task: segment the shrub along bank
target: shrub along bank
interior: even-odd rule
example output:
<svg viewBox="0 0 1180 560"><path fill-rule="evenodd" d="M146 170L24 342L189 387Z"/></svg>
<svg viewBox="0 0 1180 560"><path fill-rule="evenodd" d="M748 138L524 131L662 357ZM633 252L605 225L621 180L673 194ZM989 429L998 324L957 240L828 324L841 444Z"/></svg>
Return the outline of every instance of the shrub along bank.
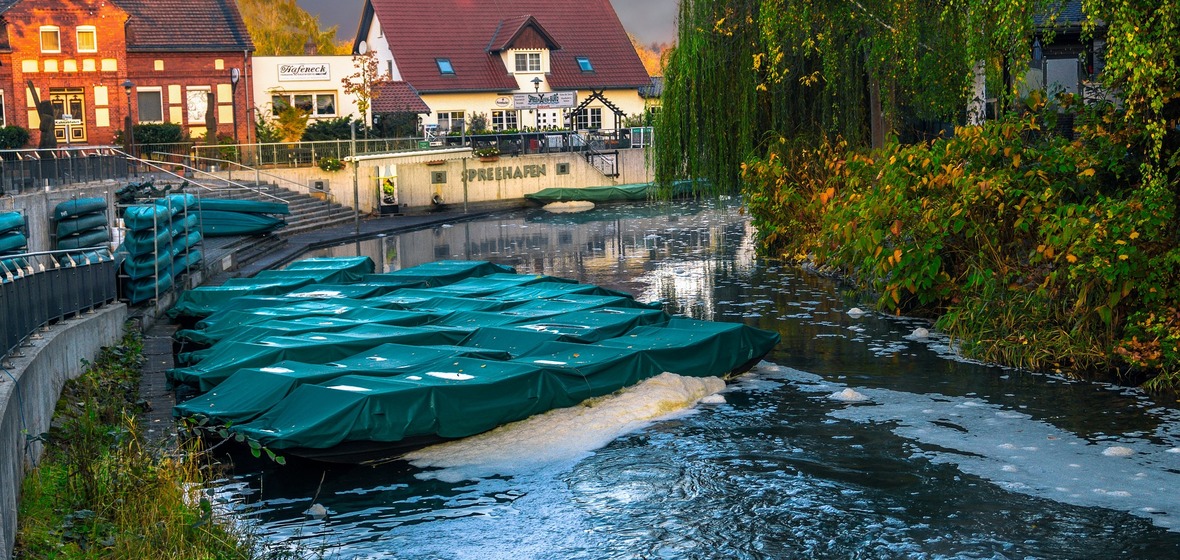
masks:
<svg viewBox="0 0 1180 560"><path fill-rule="evenodd" d="M1057 112L1032 99L1033 111L979 127L957 128L953 137L917 145L891 145L879 151L850 151L840 142L804 145L783 138L762 157L741 166L746 198L764 247L771 255L810 259L842 271L879 295L878 307L894 312L938 317L936 326L961 341L964 354L980 359L1038 370L1112 373L1153 390L1178 390L1180 383L1180 229L1177 225L1177 161L1148 161L1145 134L1125 126L1126 118L1110 106L1083 110L1076 115L1074 140L1053 133ZM1145 181L1143 173L1160 169L1171 172ZM1066 111L1073 98L1061 98Z"/></svg>
<svg viewBox="0 0 1180 560"><path fill-rule="evenodd" d="M191 558L226 559L255 557L246 540L214 522L211 504L197 490L204 474L192 453L165 452L148 444L132 416L137 410L142 344L136 335L127 335L120 347L106 349L81 377L68 382L57 405L51 432L40 436L47 448L41 462L26 478L22 490L15 558Z"/></svg>

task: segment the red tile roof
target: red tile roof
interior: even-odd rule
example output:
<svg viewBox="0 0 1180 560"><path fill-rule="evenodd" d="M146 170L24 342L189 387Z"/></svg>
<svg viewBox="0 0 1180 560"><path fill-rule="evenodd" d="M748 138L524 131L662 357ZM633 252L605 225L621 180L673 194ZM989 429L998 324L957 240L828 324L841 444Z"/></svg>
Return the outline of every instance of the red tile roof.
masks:
<svg viewBox="0 0 1180 560"><path fill-rule="evenodd" d="M253 43L242 19L235 0L114 0L114 4L128 12L131 16L128 25L128 52L181 51L254 51Z"/></svg>
<svg viewBox="0 0 1180 560"><path fill-rule="evenodd" d="M408 83L403 81L381 83L376 89L376 95L373 99L372 108L374 113L401 113L430 114L431 110L418 94L414 87Z"/></svg>
<svg viewBox="0 0 1180 560"><path fill-rule="evenodd" d="M650 85L650 80L609 0L430 0L367 0L360 33L364 33L374 11L383 24L385 35L403 80L410 82L421 92L478 91L512 92L519 87L498 54L489 50L506 44L505 29L516 22L515 34L531 16L562 49L550 51L551 71L547 77L548 85L554 90L628 88ZM440 74L436 60L440 58L449 59L455 72L452 76ZM594 70L586 73L580 70L576 57L588 57ZM364 37L358 33L357 46Z"/></svg>

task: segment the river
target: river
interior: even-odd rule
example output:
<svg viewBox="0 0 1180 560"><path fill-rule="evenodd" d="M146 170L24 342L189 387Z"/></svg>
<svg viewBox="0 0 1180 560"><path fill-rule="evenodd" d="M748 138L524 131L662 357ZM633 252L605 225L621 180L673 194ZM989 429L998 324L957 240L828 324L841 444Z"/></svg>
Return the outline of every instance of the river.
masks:
<svg viewBox="0 0 1180 560"><path fill-rule="evenodd" d="M976 363L958 358L950 341L922 321L873 313L869 302L830 280L756 258L752 226L733 200L611 206L571 215L522 210L361 243L360 250L387 271L441 258L489 260L513 265L521 272L550 274L628 291L645 301L662 300L670 312L719 321L739 321L781 333L782 343L764 362L714 395L694 379L662 378L615 396L417 453L410 462L371 467L243 465L209 491L219 505L269 548L328 558L501 558L514 560L552 558L1180 558L1180 414L1134 389ZM308 256L357 254L350 244Z"/></svg>

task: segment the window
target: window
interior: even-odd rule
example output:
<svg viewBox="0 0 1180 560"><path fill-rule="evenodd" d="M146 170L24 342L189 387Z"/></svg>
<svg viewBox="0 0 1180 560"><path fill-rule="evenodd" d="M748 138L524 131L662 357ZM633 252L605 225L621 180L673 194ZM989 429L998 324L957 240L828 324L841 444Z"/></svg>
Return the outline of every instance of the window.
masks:
<svg viewBox="0 0 1180 560"><path fill-rule="evenodd" d="M596 107L584 109L577 114L576 123L576 128L582 129L596 130L602 128L602 109Z"/></svg>
<svg viewBox="0 0 1180 560"><path fill-rule="evenodd" d="M464 128L464 111L451 111L449 112L442 112L438 113L438 128L439 132L445 134L451 132L462 132Z"/></svg>
<svg viewBox="0 0 1180 560"><path fill-rule="evenodd" d="M163 122L162 99L162 92L158 89L151 89L145 90L141 89L137 91L137 122Z"/></svg>
<svg viewBox="0 0 1180 560"><path fill-rule="evenodd" d="M513 110L509 111L499 110L493 110L491 115L492 129L498 131L518 129L518 112Z"/></svg>
<svg viewBox="0 0 1180 560"><path fill-rule="evenodd" d="M588 57L575 57L581 71L584 72L593 72L593 68L591 63Z"/></svg>
<svg viewBox="0 0 1180 560"><path fill-rule="evenodd" d="M303 110L313 117L331 117L336 116L336 97L334 93L274 93L272 97L272 114L277 115L287 107L293 106Z"/></svg>
<svg viewBox="0 0 1180 560"><path fill-rule="evenodd" d="M541 53L515 53L515 64L516 72L541 72Z"/></svg>
<svg viewBox="0 0 1180 560"><path fill-rule="evenodd" d="M79 26L76 31L77 39L77 52L97 52L96 28L93 26Z"/></svg>
<svg viewBox="0 0 1180 560"><path fill-rule="evenodd" d="M440 74L449 75L455 74L453 67L449 59L440 58L435 60L440 73Z"/></svg>
<svg viewBox="0 0 1180 560"><path fill-rule="evenodd" d="M61 53L60 36L60 29L56 26L42 26L40 29L41 52L46 53Z"/></svg>

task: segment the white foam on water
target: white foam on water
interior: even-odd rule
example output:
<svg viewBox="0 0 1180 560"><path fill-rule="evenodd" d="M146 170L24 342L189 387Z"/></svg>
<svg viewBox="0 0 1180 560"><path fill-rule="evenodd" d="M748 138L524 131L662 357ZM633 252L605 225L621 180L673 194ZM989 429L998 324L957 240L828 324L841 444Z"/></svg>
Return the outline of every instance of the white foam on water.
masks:
<svg viewBox="0 0 1180 560"><path fill-rule="evenodd" d="M1007 490L1081 506L1111 508L1147 518L1160 527L1180 532L1180 470L1180 459L1170 446L1140 436L1120 435L1113 441L1089 441L1049 423L975 397L961 397L860 388L874 406L837 407L828 413L831 417L858 422L893 426L894 434L916 442L916 454L937 463L954 464L963 472L983 478ZM795 376L804 390L819 383L808 373Z"/></svg>
<svg viewBox="0 0 1180 560"><path fill-rule="evenodd" d="M705 397L723 390L726 384L719 378L697 378L664 373L609 396L589 400L573 407L557 409L474 436L409 453L405 458L418 467L435 469L420 474L419 478L434 478L449 482L480 479L498 475L512 476L550 467L568 466L619 437L676 414L690 409Z"/></svg>
<svg viewBox="0 0 1180 560"><path fill-rule="evenodd" d="M867 396L850 388L846 388L841 391L833 393L828 397L828 399L845 402L863 402L869 400Z"/></svg>

